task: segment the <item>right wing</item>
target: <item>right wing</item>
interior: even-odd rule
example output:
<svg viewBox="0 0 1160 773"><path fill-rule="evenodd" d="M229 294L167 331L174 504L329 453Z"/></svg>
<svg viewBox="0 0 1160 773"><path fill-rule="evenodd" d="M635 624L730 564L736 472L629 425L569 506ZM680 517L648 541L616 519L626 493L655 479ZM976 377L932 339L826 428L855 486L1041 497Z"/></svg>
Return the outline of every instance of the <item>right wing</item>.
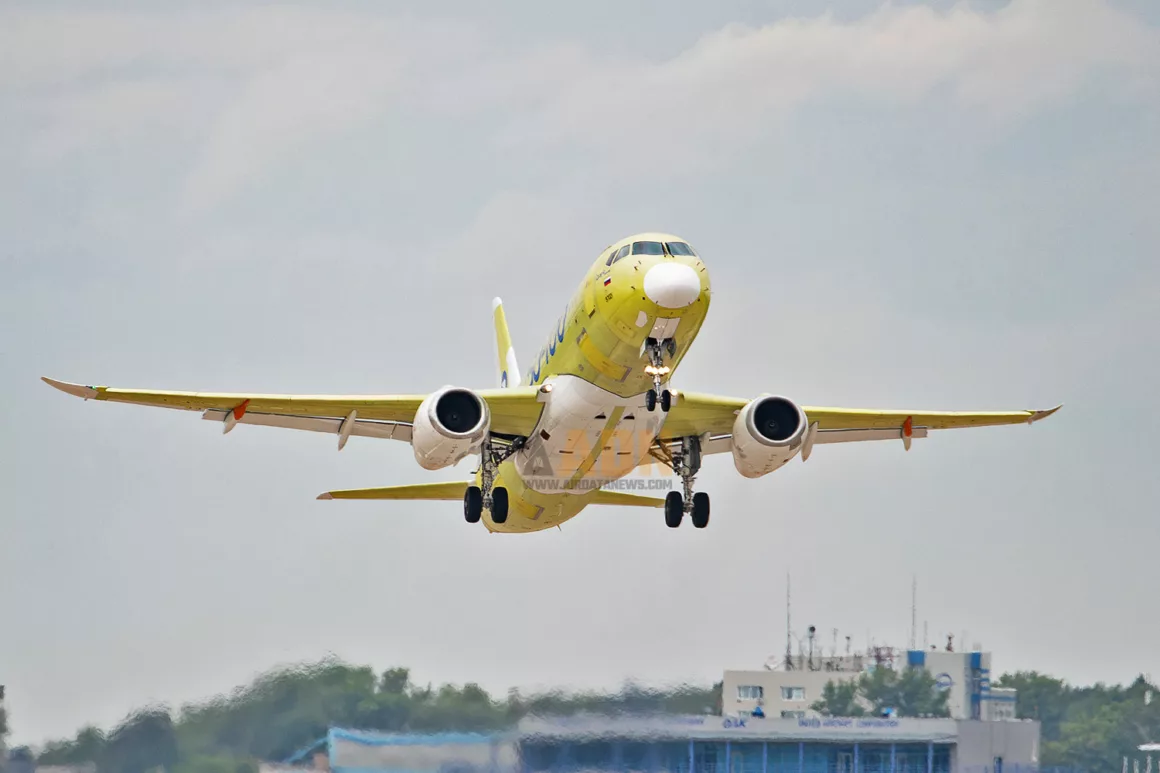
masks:
<svg viewBox="0 0 1160 773"><path fill-rule="evenodd" d="M355 435L410 441L412 424L417 410L427 395L288 395L162 391L88 386L58 381L44 377L44 381L60 391L88 400L106 401L202 412L203 419L222 422L224 432L229 432L238 423L280 427L339 435L340 449L349 435ZM490 406L492 434L502 437L525 437L531 434L542 410L536 387L512 387L504 389L473 390Z"/></svg>
<svg viewBox="0 0 1160 773"><path fill-rule="evenodd" d="M1002 425L1032 424L1054 414L1060 406L1044 410L994 411L945 411L861 409L802 406L809 427L816 427L812 444L822 444L887 440L902 440L908 449L911 438L926 438L928 431ZM698 436L702 438L702 454L730 453L732 446L732 428L737 415L751 399L681 392L676 398L646 465L656 460L671 466L671 455L683 436Z"/></svg>

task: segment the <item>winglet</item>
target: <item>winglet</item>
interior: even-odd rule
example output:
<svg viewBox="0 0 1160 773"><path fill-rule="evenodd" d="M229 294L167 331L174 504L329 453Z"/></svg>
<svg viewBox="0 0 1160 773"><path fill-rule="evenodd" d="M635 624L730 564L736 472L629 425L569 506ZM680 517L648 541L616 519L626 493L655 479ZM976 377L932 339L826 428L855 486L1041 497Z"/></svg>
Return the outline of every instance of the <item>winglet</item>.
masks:
<svg viewBox="0 0 1160 773"><path fill-rule="evenodd" d="M331 500L335 498L328 492L325 492L316 497L317 500Z"/></svg>
<svg viewBox="0 0 1160 773"><path fill-rule="evenodd" d="M55 380L47 377L41 377L44 382L53 387L63 392L86 400L96 398L98 394L98 390L94 387Z"/></svg>
<svg viewBox="0 0 1160 773"><path fill-rule="evenodd" d="M1059 410L1062 406L1062 403L1053 408L1045 410L1034 411L1027 420L1027 424L1032 424L1049 416L1050 416Z"/></svg>

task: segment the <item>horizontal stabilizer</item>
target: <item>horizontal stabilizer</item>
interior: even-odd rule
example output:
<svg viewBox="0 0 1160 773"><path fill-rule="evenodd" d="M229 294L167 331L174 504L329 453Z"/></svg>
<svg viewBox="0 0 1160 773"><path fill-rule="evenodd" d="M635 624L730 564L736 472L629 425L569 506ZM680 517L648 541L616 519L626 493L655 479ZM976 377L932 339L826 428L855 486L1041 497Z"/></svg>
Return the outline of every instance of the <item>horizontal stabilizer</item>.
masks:
<svg viewBox="0 0 1160 773"><path fill-rule="evenodd" d="M603 490L597 490L590 504L600 505L633 506L664 508L664 499L619 492Z"/></svg>
<svg viewBox="0 0 1160 773"><path fill-rule="evenodd" d="M382 500L422 500L463 501L468 482L440 482L434 483L403 485L375 488L340 490L327 492L317 496L318 500L345 499Z"/></svg>

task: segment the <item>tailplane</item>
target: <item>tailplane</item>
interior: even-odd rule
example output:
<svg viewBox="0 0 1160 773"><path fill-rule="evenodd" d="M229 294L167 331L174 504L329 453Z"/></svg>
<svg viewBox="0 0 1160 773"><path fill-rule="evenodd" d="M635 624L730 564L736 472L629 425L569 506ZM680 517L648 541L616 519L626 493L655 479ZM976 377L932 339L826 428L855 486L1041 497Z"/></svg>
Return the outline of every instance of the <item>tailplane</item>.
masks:
<svg viewBox="0 0 1160 773"><path fill-rule="evenodd" d="M497 349L499 364L499 378L501 387L518 386L521 382L520 373L502 305L501 298L493 298L493 316L496 334Z"/></svg>
<svg viewBox="0 0 1160 773"><path fill-rule="evenodd" d="M416 484L374 488L339 490L325 492L316 498L322 500L345 499L380 500L417 500L462 501L466 490L470 484L466 482L439 482L435 483Z"/></svg>

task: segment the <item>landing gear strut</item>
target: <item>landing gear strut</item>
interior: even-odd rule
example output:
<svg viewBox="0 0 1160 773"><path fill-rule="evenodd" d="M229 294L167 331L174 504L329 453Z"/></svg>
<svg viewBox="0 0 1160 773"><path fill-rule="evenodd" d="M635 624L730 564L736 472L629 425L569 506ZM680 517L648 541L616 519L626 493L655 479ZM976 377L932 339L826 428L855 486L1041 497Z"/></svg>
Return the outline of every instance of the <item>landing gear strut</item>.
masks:
<svg viewBox="0 0 1160 773"><path fill-rule="evenodd" d="M685 513L689 514L695 528L702 529L708 525L710 508L709 495L703 492L693 492L694 479L701 466L701 454L700 437L693 436L681 438L681 449L672 455L674 471L681 477L683 492L670 491L666 496L664 509L666 525L671 528L678 528Z"/></svg>
<svg viewBox="0 0 1160 773"><path fill-rule="evenodd" d="M663 355L666 350L671 358L676 353L676 343L674 339L667 339L662 341L652 338L647 338L645 347L650 363L644 371L652 376L654 386L646 394L646 409L651 412L655 409L659 397L662 411L669 412L671 405L671 393L667 390L661 390L662 377L670 373L670 367L663 365Z"/></svg>
<svg viewBox="0 0 1160 773"><path fill-rule="evenodd" d="M481 465L480 469L482 486L470 486L466 489L464 497L464 510L465 520L469 523L478 523L484 509L490 510L492 519L496 524L503 524L507 520L509 500L507 488L494 486L500 464L523 446L523 438L517 438L511 441L500 441L489 435L484 441L480 449Z"/></svg>

